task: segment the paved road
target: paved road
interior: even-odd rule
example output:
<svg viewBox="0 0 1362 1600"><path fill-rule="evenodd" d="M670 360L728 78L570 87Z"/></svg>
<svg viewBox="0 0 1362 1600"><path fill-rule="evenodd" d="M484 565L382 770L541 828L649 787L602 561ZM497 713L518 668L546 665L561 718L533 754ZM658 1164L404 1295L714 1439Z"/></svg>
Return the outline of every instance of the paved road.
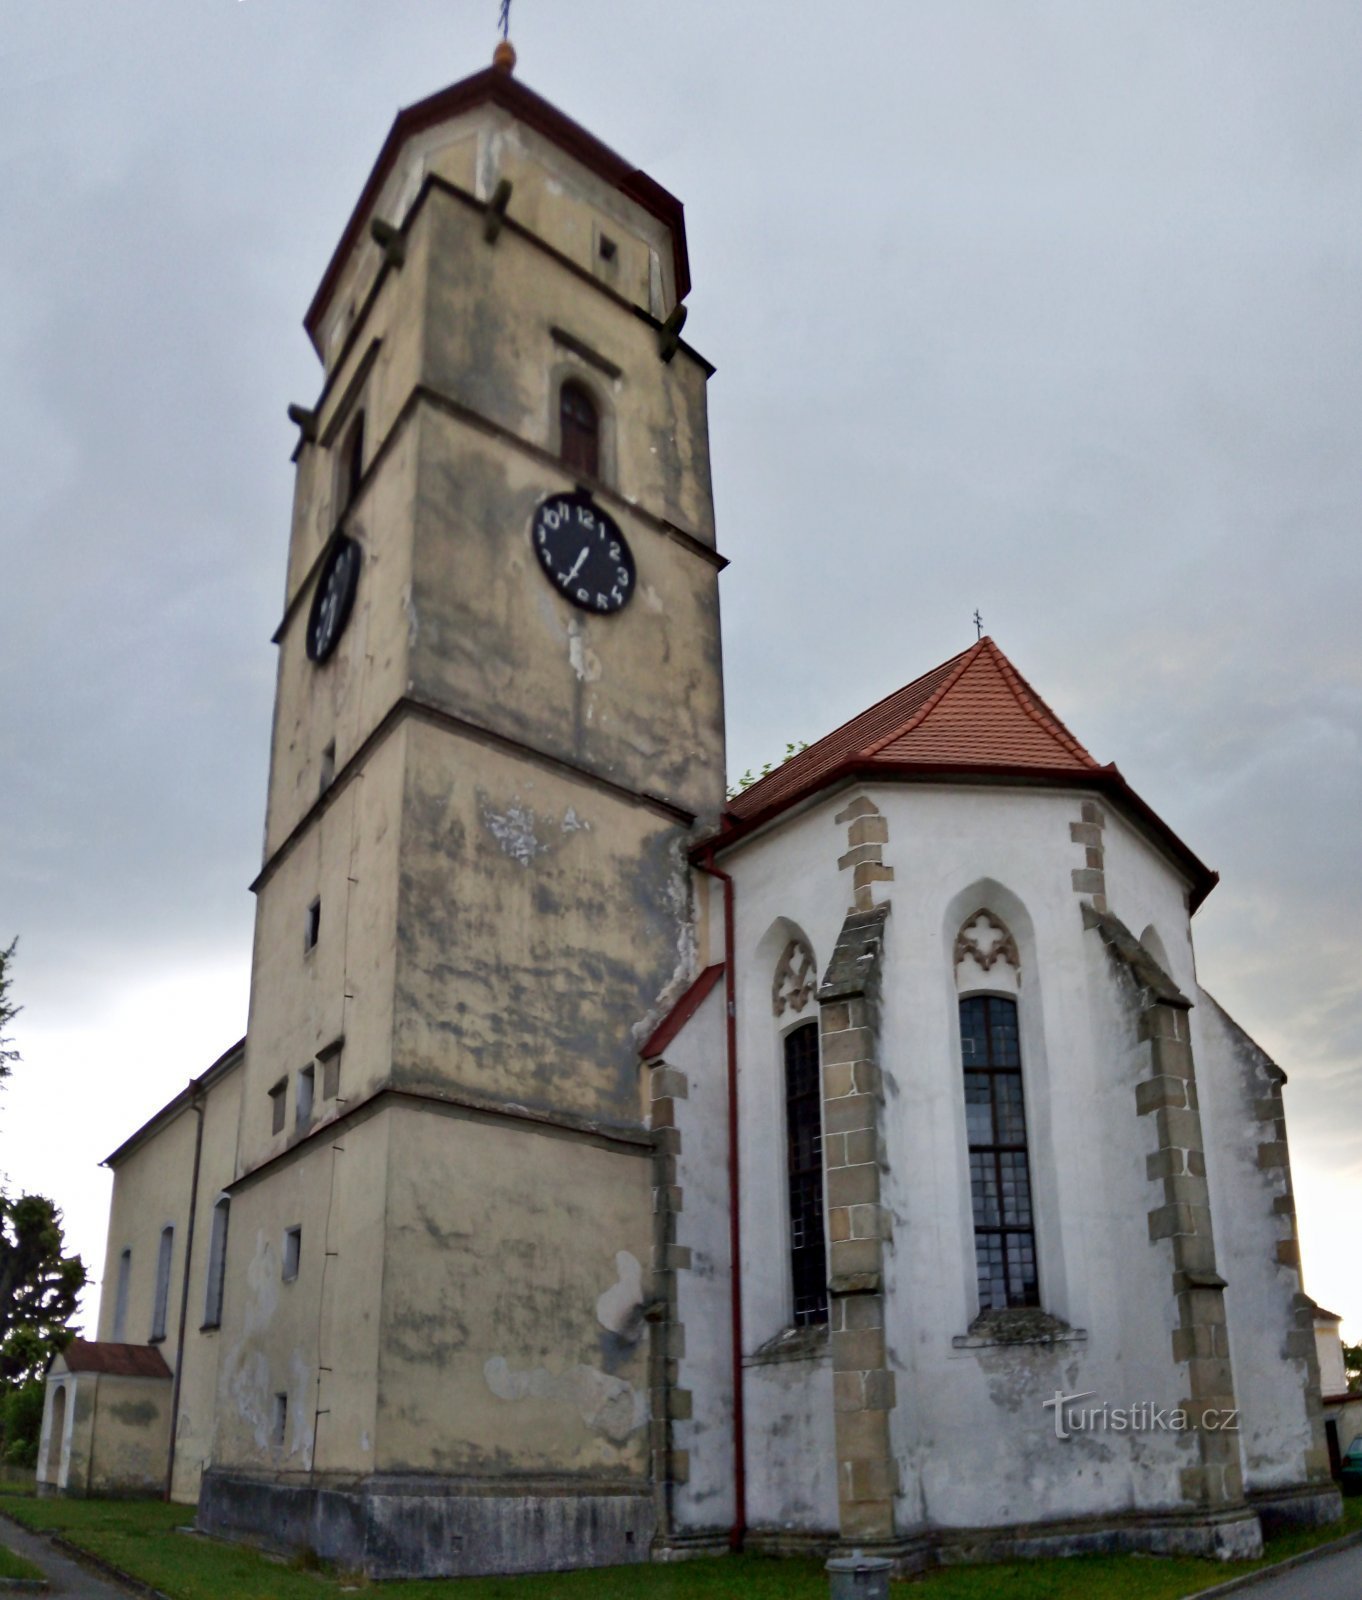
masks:
<svg viewBox="0 0 1362 1600"><path fill-rule="evenodd" d="M1322 1556L1275 1575L1268 1574L1240 1591L1245 1600L1362 1600L1362 1543L1326 1556Z"/></svg>
<svg viewBox="0 0 1362 1600"><path fill-rule="evenodd" d="M65 1596L69 1600L128 1600L129 1591L98 1577L49 1544L47 1540L30 1532L8 1518L0 1517L0 1540L13 1551L38 1565L49 1579L51 1596Z"/></svg>

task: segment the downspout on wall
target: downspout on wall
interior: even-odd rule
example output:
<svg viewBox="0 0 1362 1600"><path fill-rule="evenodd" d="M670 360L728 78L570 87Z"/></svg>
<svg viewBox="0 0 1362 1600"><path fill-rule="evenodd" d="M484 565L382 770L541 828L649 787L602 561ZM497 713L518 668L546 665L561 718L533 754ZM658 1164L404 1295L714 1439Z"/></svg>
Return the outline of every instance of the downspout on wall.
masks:
<svg viewBox="0 0 1362 1600"><path fill-rule="evenodd" d="M190 1281L204 1122L204 1102L201 1079L190 1079L191 1108L197 1116L184 1261L182 1289L171 1396L171 1411L167 1462L163 1498L171 1500L175 1460Z"/></svg>
<svg viewBox="0 0 1362 1600"><path fill-rule="evenodd" d="M698 864L700 870L721 883L724 897L725 993L728 1090L730 1284L733 1399L735 1514L729 1537L730 1548L736 1552L743 1550L747 1525L745 1428L740 1203L738 1066L736 1007L734 888L732 877L715 865L712 845Z"/></svg>

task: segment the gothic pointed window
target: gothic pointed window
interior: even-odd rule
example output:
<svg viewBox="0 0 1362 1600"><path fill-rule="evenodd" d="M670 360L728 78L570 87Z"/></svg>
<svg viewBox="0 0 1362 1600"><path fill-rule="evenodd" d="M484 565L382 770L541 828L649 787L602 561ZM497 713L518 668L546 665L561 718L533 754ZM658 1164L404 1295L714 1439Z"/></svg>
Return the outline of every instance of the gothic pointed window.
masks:
<svg viewBox="0 0 1362 1600"><path fill-rule="evenodd" d="M595 401L583 384L570 380L563 383L560 392L560 458L571 471L593 478L599 476L600 448L600 417Z"/></svg>
<svg viewBox="0 0 1362 1600"><path fill-rule="evenodd" d="M990 994L965 996L959 1002L971 1192L980 1311L1039 1305L1035 1238L1016 1000Z"/></svg>
<svg viewBox="0 0 1362 1600"><path fill-rule="evenodd" d="M793 1029L784 1039L789 1228L794 1325L801 1326L828 1322L827 1266L824 1220L819 1024L812 1020Z"/></svg>

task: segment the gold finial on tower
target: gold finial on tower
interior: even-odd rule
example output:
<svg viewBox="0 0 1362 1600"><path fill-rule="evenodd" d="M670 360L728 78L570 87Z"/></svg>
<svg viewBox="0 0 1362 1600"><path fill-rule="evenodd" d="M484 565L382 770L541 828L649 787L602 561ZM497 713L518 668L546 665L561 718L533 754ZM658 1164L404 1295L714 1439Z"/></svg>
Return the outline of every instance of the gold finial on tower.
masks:
<svg viewBox="0 0 1362 1600"><path fill-rule="evenodd" d="M493 58L493 67L509 73L513 72L517 59L515 50L509 40L509 22L510 0L501 0L498 22L502 35L495 48Z"/></svg>

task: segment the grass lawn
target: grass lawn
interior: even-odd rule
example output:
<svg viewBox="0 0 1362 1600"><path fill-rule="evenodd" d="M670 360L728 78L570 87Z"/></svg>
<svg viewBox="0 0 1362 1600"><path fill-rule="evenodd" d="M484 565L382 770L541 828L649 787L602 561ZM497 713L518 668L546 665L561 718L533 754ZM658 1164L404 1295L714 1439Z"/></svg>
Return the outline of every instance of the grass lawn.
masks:
<svg viewBox="0 0 1362 1600"><path fill-rule="evenodd" d="M0 1544L0 1579L23 1579L34 1580L43 1578L41 1570L30 1562L14 1553L4 1546Z"/></svg>
<svg viewBox="0 0 1362 1600"><path fill-rule="evenodd" d="M321 1600L370 1587L361 1579L345 1579L272 1560L254 1551L176 1532L192 1520L193 1509L159 1502L39 1499L0 1490L0 1512L33 1529L55 1532L178 1600ZM1271 1542L1266 1562L1228 1565L1202 1560L1141 1557L1103 1557L939 1570L896 1592L929 1600L1137 1600L1177 1600L1244 1572L1362 1528L1362 1499L1345 1501L1345 1520L1327 1529L1284 1535ZM828 1582L819 1562L750 1556L523 1578L419 1581L373 1585L375 1594L408 1600L816 1600L826 1600Z"/></svg>

